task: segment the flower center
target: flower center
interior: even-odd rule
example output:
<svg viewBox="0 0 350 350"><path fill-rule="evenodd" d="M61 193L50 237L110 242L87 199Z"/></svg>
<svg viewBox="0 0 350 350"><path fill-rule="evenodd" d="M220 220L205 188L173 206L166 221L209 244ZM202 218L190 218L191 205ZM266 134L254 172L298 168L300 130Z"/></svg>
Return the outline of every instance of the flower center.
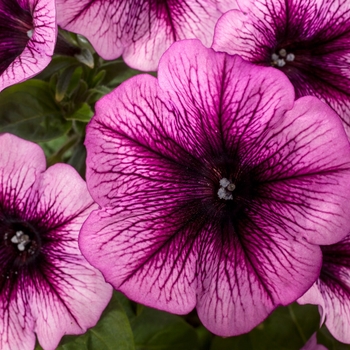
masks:
<svg viewBox="0 0 350 350"><path fill-rule="evenodd" d="M273 66L282 67L287 63L285 62L290 62L294 61L295 57L296 56L292 53L289 53L284 49L283 48L278 51L278 55L277 53L273 53L271 56L272 61L271 64Z"/></svg>
<svg viewBox="0 0 350 350"><path fill-rule="evenodd" d="M23 231L18 231L12 236L11 241L12 243L16 244L19 251L24 251L31 241L28 235L24 234ZM35 251L34 250L31 244L29 250L28 248L28 253L30 254L34 254ZM5 237L7 234L6 232Z"/></svg>
<svg viewBox="0 0 350 350"><path fill-rule="evenodd" d="M4 239L5 246L10 247L14 247L17 254L20 258L20 260L24 262L28 259L34 256L39 252L41 244L40 236L36 231L29 223L23 222L8 222L7 224L3 225Z"/></svg>
<svg viewBox="0 0 350 350"><path fill-rule="evenodd" d="M222 199L229 200L233 200L233 196L232 193L235 189L236 188L235 184L231 182L226 178L222 178L219 183L221 187L219 189L217 193L219 198Z"/></svg>

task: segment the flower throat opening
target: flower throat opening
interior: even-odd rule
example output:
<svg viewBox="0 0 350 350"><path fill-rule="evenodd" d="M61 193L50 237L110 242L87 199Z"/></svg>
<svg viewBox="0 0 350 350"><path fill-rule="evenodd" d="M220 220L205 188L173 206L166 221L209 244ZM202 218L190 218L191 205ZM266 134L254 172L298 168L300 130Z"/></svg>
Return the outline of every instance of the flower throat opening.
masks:
<svg viewBox="0 0 350 350"><path fill-rule="evenodd" d="M41 240L39 235L33 227L29 223L25 222L3 222L1 226L3 231L3 237L5 245L20 256L21 260L25 261L30 258L35 256L39 252L41 245Z"/></svg>

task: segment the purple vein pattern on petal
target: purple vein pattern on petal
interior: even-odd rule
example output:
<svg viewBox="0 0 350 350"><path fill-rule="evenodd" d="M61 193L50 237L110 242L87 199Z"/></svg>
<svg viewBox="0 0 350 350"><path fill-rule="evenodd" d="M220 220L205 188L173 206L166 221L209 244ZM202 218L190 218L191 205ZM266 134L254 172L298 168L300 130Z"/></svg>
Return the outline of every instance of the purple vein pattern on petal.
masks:
<svg viewBox="0 0 350 350"><path fill-rule="evenodd" d="M122 55L126 63L134 68L147 71L156 70L161 56L164 52L174 41L187 38L199 38L205 45L210 46L212 42L214 27L218 19L224 12L236 7L236 0L112 0L108 1L102 0L83 0L78 3L74 0L57 0L58 24L64 28L81 34L87 37L91 42L98 54L105 59L114 59Z"/></svg>
<svg viewBox="0 0 350 350"><path fill-rule="evenodd" d="M56 13L55 0L0 0L0 57L2 54L0 65L0 91L9 86L23 81L32 77L44 69L49 63L53 54L57 36Z"/></svg>
<svg viewBox="0 0 350 350"><path fill-rule="evenodd" d="M45 159L43 151L36 145L5 133L0 138L0 232L1 237L0 250L0 348L5 350L10 349L34 349L36 332L40 345L45 349L55 349L64 334L83 334L88 327L94 326L111 296L111 287L105 283L103 276L83 258L78 246L78 233L86 217L96 206L88 193L85 183L70 166L62 164L54 165L45 171Z"/></svg>
<svg viewBox="0 0 350 350"><path fill-rule="evenodd" d="M317 279L321 265L321 251L318 244L334 243L346 235L349 222L349 145L340 120L330 108L314 97L305 97L294 103L293 88L284 74L272 68L259 67L244 61L238 56L231 56L208 49L195 40L186 40L174 44L163 56L159 66L158 79L145 75L129 80L97 103L95 115L87 130L87 185L93 197L102 208L92 213L84 224L80 236L80 246L88 261L101 270L108 281L131 298L151 306L177 313L189 312L195 305L203 324L214 333L226 336L247 332L261 321L279 304L288 304L303 294Z"/></svg>
<svg viewBox="0 0 350 350"><path fill-rule="evenodd" d="M350 134L350 3L345 0L273 0L242 0L237 2L243 11L228 11L218 22L215 32L213 49L239 55L257 64L276 67L281 70L288 76L295 88L297 97L309 95L314 95L329 104L342 118L348 134Z"/></svg>
<svg viewBox="0 0 350 350"><path fill-rule="evenodd" d="M321 247L323 255L323 263L319 279L314 284L298 301L301 304L307 304L309 303L319 305L321 313L327 327L333 336L340 341L345 343L350 344L350 234L341 241L335 244Z"/></svg>

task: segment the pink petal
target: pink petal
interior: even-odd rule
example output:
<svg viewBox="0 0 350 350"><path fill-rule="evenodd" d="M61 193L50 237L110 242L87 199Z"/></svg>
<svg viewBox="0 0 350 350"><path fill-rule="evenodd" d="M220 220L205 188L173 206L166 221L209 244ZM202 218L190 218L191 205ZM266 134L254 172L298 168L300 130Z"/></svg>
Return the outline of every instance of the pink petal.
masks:
<svg viewBox="0 0 350 350"><path fill-rule="evenodd" d="M33 18L33 33L22 53L17 57L14 60L0 76L0 91L9 86L26 80L34 76L43 70L48 65L51 60L56 42L57 32L55 0L40 0L36 1L30 0L24 1L18 1L23 8L29 7Z"/></svg>
<svg viewBox="0 0 350 350"><path fill-rule="evenodd" d="M210 46L212 42L214 27L222 13L236 6L236 0L183 0L175 2L154 2L143 0L136 2L115 0L107 2L101 1L80 1L78 6L75 0L58 0L58 24L66 29L86 36L90 41L99 55L105 59L114 59L122 55L126 63L134 68L147 71L156 70L161 56L164 52L174 41L189 38L199 38L205 45Z"/></svg>

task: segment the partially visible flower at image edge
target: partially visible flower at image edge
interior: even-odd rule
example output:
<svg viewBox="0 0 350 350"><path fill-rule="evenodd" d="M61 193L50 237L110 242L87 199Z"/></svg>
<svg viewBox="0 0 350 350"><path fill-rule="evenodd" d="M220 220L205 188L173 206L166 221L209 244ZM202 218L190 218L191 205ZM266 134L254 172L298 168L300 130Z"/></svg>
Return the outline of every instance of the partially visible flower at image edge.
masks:
<svg viewBox="0 0 350 350"><path fill-rule="evenodd" d="M161 59L157 78L143 74L129 80L96 103L96 113L87 128L87 184L92 197L102 208L91 213L82 228L79 238L80 247L87 260L101 271L108 282L131 299L149 306L179 314L189 313L195 306L202 322L213 333L224 336L231 336L247 332L268 316L276 306L289 304L302 295L318 277L322 261L320 245L336 243L347 234L350 221L350 148L341 121L331 108L314 97L305 97L295 101L293 87L285 75L274 68L259 67L234 56L207 49L197 40L186 40L173 44Z"/></svg>
<svg viewBox="0 0 350 350"><path fill-rule="evenodd" d="M345 343L350 344L350 234L341 241L335 244L321 247L323 255L323 262L319 278L310 289L302 297L298 299L298 303L303 304L314 304L319 305L320 313L322 317L322 323L324 322L331 334L339 341Z"/></svg>
<svg viewBox="0 0 350 350"><path fill-rule="evenodd" d="M57 36L56 11L55 0L0 0L0 91L9 86L26 80L34 76L43 70L50 62L53 54Z"/></svg>
<svg viewBox="0 0 350 350"><path fill-rule="evenodd" d="M213 48L218 51L241 55L244 59L263 66L272 66L286 74L295 87L296 97L311 95L318 97L332 107L342 119L348 135L350 138L350 2L346 0L237 0L237 4L242 9L227 12L220 19L217 24L214 37Z"/></svg>
<svg viewBox="0 0 350 350"><path fill-rule="evenodd" d="M103 276L84 259L78 247L78 235L82 224L90 212L97 207L89 195L85 183L71 166L64 164L56 164L46 170L44 153L38 145L9 134L2 134L0 138L0 323L0 346L1 350L14 349L28 350L34 349L37 335L40 345L46 350L55 349L64 334L82 334L90 327L95 325L111 297L112 287L105 282Z"/></svg>
<svg viewBox="0 0 350 350"><path fill-rule="evenodd" d="M81 34L88 38L96 51L103 58L107 60L115 59L122 55L125 62L133 68L145 71L156 71L160 57L173 42L182 39L198 38L207 46L211 46L214 31L214 27L219 17L225 12L236 7L236 0L190 0L160 1L144 0L132 1L126 0L96 1L82 0L78 2L74 0L57 0L57 6L58 24L64 29Z"/></svg>

